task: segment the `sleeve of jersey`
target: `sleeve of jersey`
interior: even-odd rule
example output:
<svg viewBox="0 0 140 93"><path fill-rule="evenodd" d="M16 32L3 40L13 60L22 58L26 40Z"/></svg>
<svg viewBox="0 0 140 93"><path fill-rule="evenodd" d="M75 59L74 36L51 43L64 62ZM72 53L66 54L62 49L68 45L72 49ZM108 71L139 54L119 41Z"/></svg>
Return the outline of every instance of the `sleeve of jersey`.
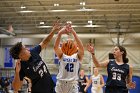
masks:
<svg viewBox="0 0 140 93"><path fill-rule="evenodd" d="M41 47L42 46L38 45L36 46L29 51L39 54L40 54L41 50Z"/></svg>

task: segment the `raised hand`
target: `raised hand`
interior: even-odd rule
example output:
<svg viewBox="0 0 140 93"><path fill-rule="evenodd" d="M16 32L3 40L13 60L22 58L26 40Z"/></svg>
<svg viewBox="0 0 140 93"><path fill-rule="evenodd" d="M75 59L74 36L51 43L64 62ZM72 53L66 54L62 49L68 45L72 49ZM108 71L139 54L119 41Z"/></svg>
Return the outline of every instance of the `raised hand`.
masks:
<svg viewBox="0 0 140 93"><path fill-rule="evenodd" d="M128 85L129 88L131 89L135 89L136 85L136 82L130 82Z"/></svg>
<svg viewBox="0 0 140 93"><path fill-rule="evenodd" d="M66 24L59 32L62 34L66 34L69 35L71 26L70 24Z"/></svg>
<svg viewBox="0 0 140 93"><path fill-rule="evenodd" d="M88 44L87 45L87 49L90 53L94 53L94 46L90 43Z"/></svg>
<svg viewBox="0 0 140 93"><path fill-rule="evenodd" d="M53 25L53 26L52 30L56 32L60 30L61 28L59 21L60 20L56 21Z"/></svg>

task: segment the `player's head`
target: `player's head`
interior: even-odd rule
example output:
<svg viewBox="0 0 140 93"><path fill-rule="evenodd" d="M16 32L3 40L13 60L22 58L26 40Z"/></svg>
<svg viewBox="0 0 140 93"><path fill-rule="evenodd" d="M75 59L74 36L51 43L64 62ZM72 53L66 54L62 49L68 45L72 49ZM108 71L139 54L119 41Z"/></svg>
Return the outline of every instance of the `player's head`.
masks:
<svg viewBox="0 0 140 93"><path fill-rule="evenodd" d="M99 71L97 67L94 67L93 72L94 70L94 75L98 75Z"/></svg>
<svg viewBox="0 0 140 93"><path fill-rule="evenodd" d="M80 72L80 76L84 76L85 73L83 69L81 69Z"/></svg>
<svg viewBox="0 0 140 93"><path fill-rule="evenodd" d="M123 46L117 45L119 46L115 46L114 50L114 54L113 52L115 58L120 57L122 57L124 63L128 63L129 59L128 61L128 58L126 58L127 54L126 50Z"/></svg>
<svg viewBox="0 0 140 93"><path fill-rule="evenodd" d="M27 48L26 49L24 45L22 45L22 42L18 42L12 47L11 47L10 51L10 55L15 59L21 59L23 61L27 61L31 55L29 50Z"/></svg>
<svg viewBox="0 0 140 93"><path fill-rule="evenodd" d="M75 42L72 40L68 40L64 42L63 41L61 49L63 53L69 56L70 56L77 52L78 51L76 42Z"/></svg>

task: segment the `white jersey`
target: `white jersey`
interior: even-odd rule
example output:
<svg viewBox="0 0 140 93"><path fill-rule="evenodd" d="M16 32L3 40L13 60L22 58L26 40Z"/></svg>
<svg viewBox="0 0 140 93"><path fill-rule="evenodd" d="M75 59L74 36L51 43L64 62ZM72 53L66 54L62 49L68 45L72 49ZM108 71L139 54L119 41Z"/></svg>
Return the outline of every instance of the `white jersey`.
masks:
<svg viewBox="0 0 140 93"><path fill-rule="evenodd" d="M60 61L59 68L59 72L57 76L57 80L70 81L74 81L79 79L78 74L79 69L80 67L80 63L78 58L77 57L77 53L74 54L70 56L68 56L64 54L63 55Z"/></svg>
<svg viewBox="0 0 140 93"><path fill-rule="evenodd" d="M93 75L92 78L92 88L91 89L92 93L103 93L103 89L99 87L97 87L101 85L100 82L100 74L96 75L98 76Z"/></svg>
<svg viewBox="0 0 140 93"><path fill-rule="evenodd" d="M92 76L92 86L95 87L99 86L100 84L100 75L98 74L97 76L93 75Z"/></svg>

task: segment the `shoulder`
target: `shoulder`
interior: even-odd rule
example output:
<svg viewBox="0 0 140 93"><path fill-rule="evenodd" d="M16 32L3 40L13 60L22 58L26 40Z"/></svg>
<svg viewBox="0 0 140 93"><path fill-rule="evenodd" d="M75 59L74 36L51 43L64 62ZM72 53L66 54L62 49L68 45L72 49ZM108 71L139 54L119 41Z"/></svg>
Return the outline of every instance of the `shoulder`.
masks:
<svg viewBox="0 0 140 93"><path fill-rule="evenodd" d="M133 66L131 65L129 65L129 68L133 68Z"/></svg>
<svg viewBox="0 0 140 93"><path fill-rule="evenodd" d="M132 68L132 65L128 64L129 63L124 63L125 68L129 68L128 69Z"/></svg>
<svg viewBox="0 0 140 93"><path fill-rule="evenodd" d="M102 77L104 76L100 74L99 75L101 79Z"/></svg>
<svg viewBox="0 0 140 93"><path fill-rule="evenodd" d="M40 51L41 51L41 46L39 45L37 45L30 49L31 52Z"/></svg>
<svg viewBox="0 0 140 93"><path fill-rule="evenodd" d="M128 65L130 70L134 69L132 68L134 67L130 64L126 64Z"/></svg>
<svg viewBox="0 0 140 93"><path fill-rule="evenodd" d="M110 63L115 63L115 59L111 59L107 61Z"/></svg>
<svg viewBox="0 0 140 93"><path fill-rule="evenodd" d="M107 66L112 65L116 64L115 63L115 60L113 59L109 60L108 59L108 63Z"/></svg>

